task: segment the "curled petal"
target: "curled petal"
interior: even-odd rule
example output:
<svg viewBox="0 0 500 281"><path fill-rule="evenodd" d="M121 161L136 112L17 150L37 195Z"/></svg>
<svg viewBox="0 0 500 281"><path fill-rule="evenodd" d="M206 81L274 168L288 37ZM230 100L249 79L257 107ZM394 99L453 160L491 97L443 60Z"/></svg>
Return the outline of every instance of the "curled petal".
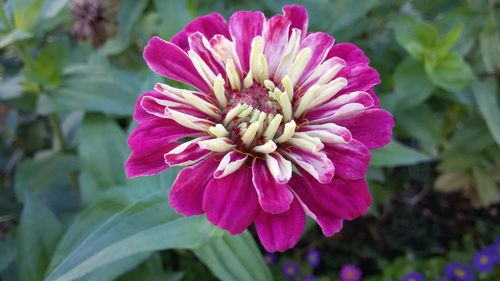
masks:
<svg viewBox="0 0 500 281"><path fill-rule="evenodd" d="M360 142L354 139L348 143L342 144L333 144L327 145L323 151L327 154L329 158L333 163L335 167L336 175L348 180L358 180L364 177L368 168L370 157L369 150Z"/></svg>
<svg viewBox="0 0 500 281"><path fill-rule="evenodd" d="M285 17L281 15L276 15L271 18L267 20L264 27L263 36L265 44L264 50L264 54L267 60L270 76L273 75L279 63L281 56L288 41L288 37L289 29L291 22Z"/></svg>
<svg viewBox="0 0 500 281"><path fill-rule="evenodd" d="M319 183L329 183L332 179L334 175L335 171L334 166L331 160L321 151L316 152L312 152L298 148L294 147L289 150L281 150L281 153L316 179Z"/></svg>
<svg viewBox="0 0 500 281"><path fill-rule="evenodd" d="M247 160L248 156L245 155L235 151L230 151L232 152L229 152L223 157L214 173L214 178L219 179L237 171L245 162Z"/></svg>
<svg viewBox="0 0 500 281"><path fill-rule="evenodd" d="M271 174L278 183L282 184L286 184L290 179L292 175L292 166L291 162L285 159L281 154L277 153L271 153L265 155L266 163L269 170Z"/></svg>
<svg viewBox="0 0 500 281"><path fill-rule="evenodd" d="M200 137L187 142L182 143L164 155L164 159L166 164L170 166L189 165L196 163L204 158L212 152L199 147L198 142L205 140L211 137L203 136L205 137Z"/></svg>
<svg viewBox="0 0 500 281"><path fill-rule="evenodd" d="M294 28L301 30L301 33L304 38L307 33L308 25L308 14L307 10L303 7L298 5L288 5L283 7L284 16L291 22L290 30L289 34L291 34L291 30Z"/></svg>
<svg viewBox="0 0 500 281"><path fill-rule="evenodd" d="M208 183L212 178L212 175L217 166L217 161L213 157L209 157L192 166L186 167L180 171L170 190L169 201L173 209L177 212L183 215L188 216L198 215L203 213L203 198L206 187Z"/></svg>
<svg viewBox="0 0 500 281"><path fill-rule="evenodd" d="M229 28L231 36L235 45L236 49L241 65L243 71L246 72L249 70L251 44L254 37L262 35L265 19L264 14L260 12L244 11L235 12L230 18L229 23Z"/></svg>
<svg viewBox="0 0 500 281"><path fill-rule="evenodd" d="M220 73L225 77L225 67L221 59L217 55L210 44L210 43L199 31L190 35L188 39L189 41L190 49L197 53L200 57L210 68L216 75Z"/></svg>
<svg viewBox="0 0 500 281"><path fill-rule="evenodd" d="M204 194L203 201L203 208L209 221L215 225L227 230L233 235L243 232L255 219L259 207L256 192L252 185L252 177L250 168L244 166L235 172L223 178L210 180Z"/></svg>
<svg viewBox="0 0 500 281"><path fill-rule="evenodd" d="M186 51L189 49L189 45L188 38L192 33L199 32L209 39L218 34L230 39L228 26L226 21L223 16L217 13L212 13L197 18L192 21L185 26L184 29L172 37L171 42Z"/></svg>
<svg viewBox="0 0 500 281"><path fill-rule="evenodd" d="M253 173L252 181L257 193L259 202L263 210L270 213L277 214L282 213L288 210L293 199L293 196L287 185L278 183L271 174L264 160L255 159L252 166L252 175Z"/></svg>
<svg viewBox="0 0 500 281"><path fill-rule="evenodd" d="M310 48L312 51L311 59L310 59L299 80L300 85L312 72L325 58L329 50L332 46L334 42L334 38L330 35L324 32L315 32L307 35L301 43L299 49Z"/></svg>
<svg viewBox="0 0 500 281"><path fill-rule="evenodd" d="M329 51L327 58L337 57L341 58L349 65L354 65L359 64L364 65L368 65L369 61L368 57L364 53L360 48L355 45L351 43L340 43L334 45Z"/></svg>
<svg viewBox="0 0 500 281"><path fill-rule="evenodd" d="M337 143L347 143L352 140L352 136L350 132L347 128L339 126L333 123L325 123L327 124L313 125L307 125L300 127L299 131L307 133L310 137L316 137L320 139L322 143L334 144Z"/></svg>
<svg viewBox="0 0 500 281"><path fill-rule="evenodd" d="M260 210L256 218L255 223L256 230L260 240L266 251L271 252L279 251L283 252L295 246L299 239L303 231L305 224L305 214L299 202L295 199L291 204L288 211L278 214L273 214Z"/></svg>

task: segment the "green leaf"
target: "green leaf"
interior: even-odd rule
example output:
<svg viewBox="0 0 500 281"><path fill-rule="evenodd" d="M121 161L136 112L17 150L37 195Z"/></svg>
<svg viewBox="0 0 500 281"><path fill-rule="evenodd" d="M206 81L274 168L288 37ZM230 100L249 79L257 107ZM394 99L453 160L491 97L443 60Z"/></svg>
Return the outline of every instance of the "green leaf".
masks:
<svg viewBox="0 0 500 281"><path fill-rule="evenodd" d="M492 78L489 78L483 81L474 81L472 86L475 99L478 105L480 113L486 122L488 128L496 142L500 147L500 105L498 97L498 91L496 79Z"/></svg>
<svg viewBox="0 0 500 281"><path fill-rule="evenodd" d="M395 31L396 40L411 56L419 61L423 61L426 55L427 50L435 46L438 39L438 32L436 28L430 24L413 18L404 17L397 20L391 24Z"/></svg>
<svg viewBox="0 0 500 281"><path fill-rule="evenodd" d="M0 272L4 271L16 258L16 246L15 241L11 238L10 238L6 240L0 240Z"/></svg>
<svg viewBox="0 0 500 281"><path fill-rule="evenodd" d="M37 153L34 158L23 161L17 169L15 177L15 190L19 201L23 202L23 197L26 192L36 196L46 204L55 208L59 208L66 209L74 207L78 202L77 193L70 187L73 183L71 177L72 173L76 172L79 166L78 158L74 155L64 155L56 153L52 151L46 151Z"/></svg>
<svg viewBox="0 0 500 281"><path fill-rule="evenodd" d="M167 194L163 192L155 193L140 201L134 201L122 195L122 189L117 189L115 193L107 197L103 198L80 213L64 235L51 262L50 270L48 271L44 280L48 281L75 280L112 263L136 254L172 248L184 248L189 249L199 247L214 238L220 235L220 230L210 224L203 216L181 218L169 207Z"/></svg>
<svg viewBox="0 0 500 281"><path fill-rule="evenodd" d="M488 206L493 203L500 202L500 188L496 184L494 180L493 175L484 170L479 167L473 167L473 173L474 179L476 184L475 185L479 198L479 200L482 206Z"/></svg>
<svg viewBox="0 0 500 281"><path fill-rule="evenodd" d="M440 39L438 43L437 42L437 46L436 50L440 56L445 54L449 52L452 47L460 37L461 34L463 29L463 25L459 25L454 27L446 34L444 38Z"/></svg>
<svg viewBox="0 0 500 281"><path fill-rule="evenodd" d="M420 145L428 152L435 151L435 149L443 140L441 127L443 122L436 114L428 104L425 103L413 108L400 112L396 112L395 117L400 128L406 133L405 136L409 136L418 140Z"/></svg>
<svg viewBox="0 0 500 281"><path fill-rule="evenodd" d="M226 234L222 237L194 250L195 254L208 266L215 276L222 280L228 281L233 280L254 280L259 281L274 280L269 269L265 263L260 252L257 247L251 235L247 231L237 236L231 236Z"/></svg>
<svg viewBox="0 0 500 281"><path fill-rule="evenodd" d="M42 0L17 0L12 2L14 10L14 21L16 28L22 31L29 31L35 26L37 22L39 17L39 13L43 2Z"/></svg>
<svg viewBox="0 0 500 281"><path fill-rule="evenodd" d="M37 111L42 114L46 114L55 111L59 112L78 111L82 111L99 112L123 116L128 116L132 115L134 107L141 85L139 75L120 69L105 65L85 64L87 65L74 65L70 68L66 70L65 76L59 88L52 91L47 92L39 102Z"/></svg>
<svg viewBox="0 0 500 281"><path fill-rule="evenodd" d="M3 36L0 40L0 49L4 48L16 42L28 39L32 37L32 34L28 32L24 31L16 30L14 30L9 33Z"/></svg>
<svg viewBox="0 0 500 281"><path fill-rule="evenodd" d="M425 67L427 73L431 81L436 85L446 90L453 92L463 90L467 86L468 86L473 77L472 71L467 63L462 58L455 54L449 53L434 60L426 60Z"/></svg>
<svg viewBox="0 0 500 281"><path fill-rule="evenodd" d="M144 1L128 0L121 0L117 18L118 23L118 27L117 36L114 38L109 40L101 47L99 51L107 55L112 55L120 53L126 49L129 45L131 40L131 34L132 30L137 23L146 8L149 1L145 0Z"/></svg>
<svg viewBox="0 0 500 281"><path fill-rule="evenodd" d="M64 38L45 44L37 56L33 66L25 71L26 80L38 83L44 86L44 88L53 89L60 85L63 75L63 69L68 61L70 46L69 39L64 37Z"/></svg>
<svg viewBox="0 0 500 281"><path fill-rule="evenodd" d="M42 19L46 19L54 17L63 9L68 5L69 1L70 0L44 0L41 9L40 14L40 18Z"/></svg>
<svg viewBox="0 0 500 281"><path fill-rule="evenodd" d="M157 253L152 255L152 256L136 268L120 277L115 281L134 281L138 280L145 281L181 281L184 273L180 273L165 272L163 268L163 262L160 254Z"/></svg>
<svg viewBox="0 0 500 281"><path fill-rule="evenodd" d="M18 264L18 271L22 280L27 281L31 280L36 281L43 280L44 274L51 258L53 252L62 233L62 226L52 212L38 200L25 192L24 207L21 216L20 225L18 229L17 242L18 246L17 250L18 256L17 260Z"/></svg>
<svg viewBox="0 0 500 281"><path fill-rule="evenodd" d="M394 75L394 88L397 101L397 110L403 110L420 104L430 97L435 88L433 84L429 79L422 64L409 57L396 67Z"/></svg>
<svg viewBox="0 0 500 281"><path fill-rule="evenodd" d="M20 76L16 76L7 80L2 80L0 86L0 100L8 100L18 98L22 96L23 94L23 88L21 84L23 80L24 79Z"/></svg>
<svg viewBox="0 0 500 281"><path fill-rule="evenodd" d="M171 38L175 34L181 30L192 18L191 14L189 12L188 5L188 1L166 0L154 0L154 4L159 15L161 20L161 24L157 30L159 31L162 38Z"/></svg>
<svg viewBox="0 0 500 281"><path fill-rule="evenodd" d="M89 202L109 187L126 183L126 178L124 168L124 163L128 155L128 148L126 144L126 138L125 134L113 119L100 115L94 114L90 114L85 117L81 130L81 137L78 151L81 161L81 170L80 181L82 197L83 202Z"/></svg>
<svg viewBox="0 0 500 281"><path fill-rule="evenodd" d="M431 161L433 159L431 157L420 152L414 149L404 145L394 140L383 148L376 150L372 152L372 157L371 166L376 167L387 166L385 167L400 166L404 166L417 164L423 162Z"/></svg>
<svg viewBox="0 0 500 281"><path fill-rule="evenodd" d="M482 60L486 70L489 72L493 72L500 68L500 36L497 29L497 21L495 21L494 15L490 14L487 21L485 26L479 37L479 43L481 51Z"/></svg>

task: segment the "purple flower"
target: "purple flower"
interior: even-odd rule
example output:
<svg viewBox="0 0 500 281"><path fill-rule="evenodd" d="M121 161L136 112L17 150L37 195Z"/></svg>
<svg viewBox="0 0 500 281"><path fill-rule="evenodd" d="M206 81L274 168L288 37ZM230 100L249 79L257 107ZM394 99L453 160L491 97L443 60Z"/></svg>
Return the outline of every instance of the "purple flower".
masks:
<svg viewBox="0 0 500 281"><path fill-rule="evenodd" d="M281 267L281 271L284 277L290 280L291 280L299 275L300 271L300 266L298 263L291 261L286 261L288 262L284 262Z"/></svg>
<svg viewBox="0 0 500 281"><path fill-rule="evenodd" d="M488 272L492 271L495 265L495 258L496 260L495 251L496 249L493 247L488 247L479 251L473 256L472 263L475 268L480 272Z"/></svg>
<svg viewBox="0 0 500 281"><path fill-rule="evenodd" d="M310 274L308 275L304 275L306 276L302 277L301 281L317 281L316 277Z"/></svg>
<svg viewBox="0 0 500 281"><path fill-rule="evenodd" d="M298 5L283 6L283 14L266 19L261 11L236 11L227 21L221 14L213 13L196 18L168 41L153 36L144 49L144 59L152 71L193 88L189 90L159 83L152 90L141 95L136 104L134 118L139 124L128 138L131 154L125 164L127 177L152 176L174 166L184 166L175 180L170 191L169 201L175 211L186 216L205 214L208 221L236 236L253 224L261 243L268 252L284 251L295 246L304 230L307 212L320 226L326 237L341 231L344 220L353 220L365 213L373 200L364 177L370 161L370 150L381 148L390 142L394 120L390 113L382 109L373 87L381 82L378 72L369 65L369 59L358 46L350 43L334 44L334 37L324 32L308 32L308 10Z"/></svg>
<svg viewBox="0 0 500 281"><path fill-rule="evenodd" d="M350 264L346 264L345 266L344 264L340 270L340 280L343 281L360 281L362 276L362 274L361 269L354 265Z"/></svg>
<svg viewBox="0 0 500 281"><path fill-rule="evenodd" d="M453 262L446 265L444 271L446 277L451 281L473 281L474 279L474 275L470 267L465 265L460 262Z"/></svg>
<svg viewBox="0 0 500 281"><path fill-rule="evenodd" d="M410 272L412 273L408 273L401 278L401 281L424 281L424 277L421 273L417 272Z"/></svg>
<svg viewBox="0 0 500 281"><path fill-rule="evenodd" d="M264 259L267 264L269 265L273 265L275 264L277 260L277 256L275 254L269 253L266 252L264 255Z"/></svg>
<svg viewBox="0 0 500 281"><path fill-rule="evenodd" d="M317 268L320 262L321 258L321 254L319 250L315 248L310 248L306 256L306 260L310 267L314 269L315 268Z"/></svg>
<svg viewBox="0 0 500 281"><path fill-rule="evenodd" d="M493 256L495 260L495 262L500 264L500 237L497 237L494 244L492 245L491 246L493 252Z"/></svg>

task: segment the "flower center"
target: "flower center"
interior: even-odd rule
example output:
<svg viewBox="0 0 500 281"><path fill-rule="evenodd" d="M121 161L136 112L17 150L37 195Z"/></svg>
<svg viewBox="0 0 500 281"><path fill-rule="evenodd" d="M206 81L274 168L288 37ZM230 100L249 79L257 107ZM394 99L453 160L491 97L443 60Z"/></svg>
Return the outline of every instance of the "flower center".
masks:
<svg viewBox="0 0 500 281"><path fill-rule="evenodd" d="M269 94L269 90L260 84L254 82L249 88L245 88L238 92L233 93L230 100L228 101L229 105L229 109L233 108L239 104L245 104L251 107L267 114L274 114L281 113L281 108L277 102L277 101L271 99Z"/></svg>
<svg viewBox="0 0 500 281"><path fill-rule="evenodd" d="M481 256L480 259L480 264L485 265L489 263L489 258L486 256Z"/></svg>
<svg viewBox="0 0 500 281"><path fill-rule="evenodd" d="M455 271L454 272L457 277L461 278L465 276L465 274L464 270L460 269L455 269Z"/></svg>

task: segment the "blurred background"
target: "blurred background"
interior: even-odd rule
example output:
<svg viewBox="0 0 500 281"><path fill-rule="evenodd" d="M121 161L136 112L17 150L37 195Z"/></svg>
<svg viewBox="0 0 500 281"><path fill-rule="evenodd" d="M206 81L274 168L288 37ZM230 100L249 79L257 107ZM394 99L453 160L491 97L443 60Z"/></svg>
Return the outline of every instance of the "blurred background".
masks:
<svg viewBox="0 0 500 281"><path fill-rule="evenodd" d="M283 254L267 255L254 240L252 229L239 236L231 237L207 223L203 217L181 218L167 205L168 189L178 170L171 169L159 176L129 180L125 177L123 164L129 153L126 138L134 124L130 121L136 97L163 79L149 71L142 58L142 49L153 34L168 39L194 17L215 11L227 17L236 10L261 10L268 16L278 13L288 1L186 0L13 0L1 1L0 46L0 279L6 281L23 280L236 280L331 280L356 281L360 272L365 280L435 280L444 276L448 280L500 280L500 109L498 84L500 71L499 4L496 0L339 0L295 1L309 8L310 30L329 32L340 42L353 42L362 48L381 75L382 83L375 89L384 107L395 116L394 142L374 154L367 178L374 201L366 216L345 224L344 230L332 238L324 238L316 225L311 222L296 248Z"/></svg>

